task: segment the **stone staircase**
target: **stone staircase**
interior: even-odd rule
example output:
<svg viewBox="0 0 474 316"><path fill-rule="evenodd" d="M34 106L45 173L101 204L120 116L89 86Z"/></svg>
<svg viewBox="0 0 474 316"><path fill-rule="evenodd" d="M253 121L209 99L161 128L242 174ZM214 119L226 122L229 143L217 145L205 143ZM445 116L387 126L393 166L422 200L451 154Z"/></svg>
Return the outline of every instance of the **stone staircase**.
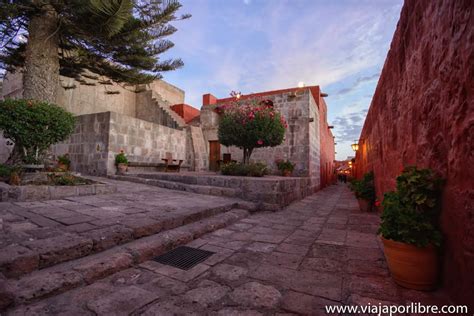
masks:
<svg viewBox="0 0 474 316"><path fill-rule="evenodd" d="M154 105L158 107L172 119L179 128L182 128L186 126L184 119L171 109L171 104L167 101L162 98L159 94L152 90L150 90L150 96L152 100Z"/></svg>
<svg viewBox="0 0 474 316"><path fill-rule="evenodd" d="M229 197L242 198L242 188L237 187L227 187L221 183L214 181L204 182L205 178L201 179L202 181L195 181L194 177L186 176L181 176L170 173L142 173L126 175L114 175L109 177L113 179L150 185L173 190L183 191L200 194Z"/></svg>
<svg viewBox="0 0 474 316"><path fill-rule="evenodd" d="M306 177L278 177L274 176L258 177L249 177L225 176L212 173L186 172L175 173L165 172L154 172L152 173L141 173L121 175L112 175L108 177L117 180L126 181L150 185L173 190L177 190L207 195L231 197L245 200L253 203L257 203L259 210L274 211L314 193L314 189L311 185L311 179Z"/></svg>
<svg viewBox="0 0 474 316"><path fill-rule="evenodd" d="M65 234L58 236L56 243L44 243L27 249L13 243L9 249L10 253L3 256L0 262L0 311L27 304L71 290L75 288L82 287L120 271L141 263L183 244L187 243L205 234L227 226L247 216L250 210L254 210L256 206L243 202L235 202L222 206L184 213L173 212L159 220L150 220L144 219L128 226L124 230L121 222L109 227L99 234Z"/></svg>

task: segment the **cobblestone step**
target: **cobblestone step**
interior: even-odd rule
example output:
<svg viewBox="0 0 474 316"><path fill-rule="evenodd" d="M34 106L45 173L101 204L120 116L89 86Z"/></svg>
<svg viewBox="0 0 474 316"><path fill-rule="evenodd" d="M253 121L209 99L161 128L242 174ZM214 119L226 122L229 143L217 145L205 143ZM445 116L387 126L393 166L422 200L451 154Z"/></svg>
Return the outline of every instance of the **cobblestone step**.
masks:
<svg viewBox="0 0 474 316"><path fill-rule="evenodd" d="M207 233L220 229L248 216L249 212L243 209L232 209L232 210L150 236L131 241L102 252L55 265L55 266L36 271L17 279L4 280L5 287L0 288L0 296L10 300L9 308L20 305L26 304L59 294L75 288L86 286L98 280L117 272L139 264L178 246L189 242Z"/></svg>
<svg viewBox="0 0 474 316"><path fill-rule="evenodd" d="M91 227L95 229L79 232L56 232L53 228L48 231L53 236L43 239L30 240L19 244L13 243L1 250L0 257L0 273L7 278L16 278L34 271L43 269L54 265L83 257L109 249L118 245L191 223L219 214L227 212L236 207L250 209L254 206L249 203L242 201L242 203L232 202L216 207L201 208L195 211L177 212L139 217L127 216L102 220L99 227Z"/></svg>
<svg viewBox="0 0 474 316"><path fill-rule="evenodd" d="M185 183L187 177L173 177L170 181L154 178L147 178L155 175L143 174L139 174L135 175L114 175L109 177L113 179L145 184L173 190L177 190L195 193L199 194L230 197L241 198L242 196L242 190L238 188L233 188L209 185L202 185Z"/></svg>

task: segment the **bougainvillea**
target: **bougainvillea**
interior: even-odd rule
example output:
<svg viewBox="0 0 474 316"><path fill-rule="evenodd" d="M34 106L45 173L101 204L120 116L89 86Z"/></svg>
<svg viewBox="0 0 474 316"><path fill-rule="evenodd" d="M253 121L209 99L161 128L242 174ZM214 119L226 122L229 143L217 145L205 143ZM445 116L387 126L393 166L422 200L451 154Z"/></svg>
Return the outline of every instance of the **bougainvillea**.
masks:
<svg viewBox="0 0 474 316"><path fill-rule="evenodd" d="M216 107L216 111L221 115L218 131L219 142L226 146L236 146L243 149L243 164L249 163L250 156L255 148L268 147L274 147L279 145L283 142L285 131L287 124L285 120L277 110L273 106L272 101L259 98L245 98L235 97L231 102Z"/></svg>

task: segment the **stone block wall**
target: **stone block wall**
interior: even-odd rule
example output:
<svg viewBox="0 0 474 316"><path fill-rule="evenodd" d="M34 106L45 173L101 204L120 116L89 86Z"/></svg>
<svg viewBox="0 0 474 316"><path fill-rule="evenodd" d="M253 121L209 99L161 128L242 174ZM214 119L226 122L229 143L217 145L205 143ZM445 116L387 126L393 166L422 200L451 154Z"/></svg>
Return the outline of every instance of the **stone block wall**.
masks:
<svg viewBox="0 0 474 316"><path fill-rule="evenodd" d="M162 80L156 80L147 85L147 89L152 90L160 94L162 98L171 104L180 104L184 103L185 98L185 94L184 90L180 89L177 87L169 83Z"/></svg>
<svg viewBox="0 0 474 316"><path fill-rule="evenodd" d="M185 160L186 154L186 132L112 112L105 112L78 116L77 118L75 131L66 142L53 146L53 154L58 155L69 153L72 164L72 170L86 174L103 176L116 173L115 156L123 149L129 160L135 162L161 163L167 152L171 152L174 158Z"/></svg>
<svg viewBox="0 0 474 316"><path fill-rule="evenodd" d="M61 84L58 88L58 97L56 103L75 115L79 115L111 111L125 115L131 116L135 116L136 108L136 99L135 86L128 86L121 84L113 83L109 85L105 85L97 83L93 80L88 79L84 79L87 84L79 82L71 78L60 77ZM71 87L74 86L76 88L66 89L63 87Z"/></svg>
<svg viewBox="0 0 474 316"><path fill-rule="evenodd" d="M72 170L85 174L94 175L106 175L107 171L109 153L109 136L111 112L98 113L76 116L76 122L75 129L73 133L66 142L58 144L52 147L53 154L58 155L69 154L71 161L71 166Z"/></svg>
<svg viewBox="0 0 474 316"><path fill-rule="evenodd" d="M473 45L474 31L474 6L471 0L445 1L419 1L411 0L405 2L398 25L361 134L360 147L356 157L356 168L359 176L368 171L374 170L377 195L380 200L384 193L395 188L395 180L404 166L409 165L432 168L446 179L442 199L442 212L441 221L444 238L444 245L442 250L443 266L442 284L450 293L453 300L459 304L466 304L474 311L474 187L473 183L474 147L474 53Z"/></svg>
<svg viewBox="0 0 474 316"><path fill-rule="evenodd" d="M186 160L186 131L175 129L127 116L112 112L110 118L108 165L108 173L110 174L115 172L114 160L117 153L124 150L130 161L139 162L162 163L162 159L166 157L166 153L170 152L174 159Z"/></svg>
<svg viewBox="0 0 474 316"><path fill-rule="evenodd" d="M311 180L313 192L321 188L321 181L322 175L320 171L321 169L321 164L322 148L320 147L321 143L321 129L320 125L322 124L319 109L314 98L310 96L309 101L309 117L313 119L313 122L308 122L309 146L308 158L309 160L309 176Z"/></svg>
<svg viewBox="0 0 474 316"><path fill-rule="evenodd" d="M319 119L318 110L309 89L301 89L296 92L292 91L286 91L279 93L269 95L265 95L265 98L272 100L276 109L281 113L288 123L288 129L286 130L284 142L280 146L255 149L251 157L251 161L256 162L264 162L272 169L273 173L277 173L275 161L281 159L288 159L296 164L294 175L301 176L310 176L311 168L314 170L312 176L317 178L319 184ZM217 134L218 122L218 115L212 110L215 106L206 106L205 104L201 110L201 124L207 145L209 141L218 140ZM221 155L224 153L231 153L233 159L240 161L242 160L242 150L235 147L231 147L221 146ZM310 133L315 140L310 145ZM309 122L312 116L314 122ZM310 150L312 155L310 160Z"/></svg>
<svg viewBox="0 0 474 316"><path fill-rule="evenodd" d="M186 129L186 164L189 165L191 170L196 171L205 171L209 170L209 155L204 136L200 127L192 126L187 126Z"/></svg>

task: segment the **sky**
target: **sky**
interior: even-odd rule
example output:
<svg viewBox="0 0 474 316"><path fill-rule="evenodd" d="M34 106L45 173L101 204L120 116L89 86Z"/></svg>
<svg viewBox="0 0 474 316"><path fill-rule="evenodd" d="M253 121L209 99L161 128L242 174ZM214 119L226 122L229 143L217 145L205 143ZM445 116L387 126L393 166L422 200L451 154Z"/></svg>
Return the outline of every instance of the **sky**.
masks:
<svg viewBox="0 0 474 316"><path fill-rule="evenodd" d="M325 99L328 106L328 122L334 126L333 133L336 137L336 158L341 160L354 153L349 145L359 138L360 132L400 15L402 0L236 0L180 0L183 6L180 13L190 13L192 18L172 23L179 30L168 38L176 44L162 58L181 57L185 65L181 69L163 74L165 80L185 90L187 103L199 109L202 105L202 94L211 93L219 98L228 97L231 90L239 91L243 94L296 87L300 81L308 85L320 85L323 92L330 94Z"/></svg>

